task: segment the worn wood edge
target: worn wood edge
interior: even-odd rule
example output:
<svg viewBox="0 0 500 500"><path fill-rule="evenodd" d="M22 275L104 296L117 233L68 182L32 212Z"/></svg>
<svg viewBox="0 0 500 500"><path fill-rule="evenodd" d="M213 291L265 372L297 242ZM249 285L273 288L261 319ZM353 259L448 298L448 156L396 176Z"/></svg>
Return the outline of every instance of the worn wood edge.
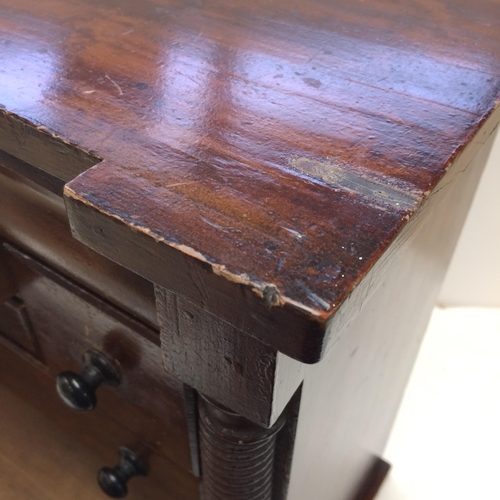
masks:
<svg viewBox="0 0 500 500"><path fill-rule="evenodd" d="M275 284L252 280L246 275L233 273L228 270L225 265L212 262L208 259L200 252L188 246L171 241L157 234L148 228L140 225L134 225L131 220L125 218L113 213L107 211L98 205L92 202L72 189L71 185L66 185L64 189L64 195L77 201L102 213L108 217L113 218L125 224L133 231L142 233L150 237L157 243L161 243L190 257L210 266L214 274L238 285L242 285L248 288L269 307L289 305L304 312L312 317L322 318L322 314L318 311L292 299L282 295Z"/></svg>
<svg viewBox="0 0 500 500"><path fill-rule="evenodd" d="M102 255L166 289L195 303L202 309L216 316L240 331L272 347L297 360L308 363L313 363L319 360L324 335L323 324L288 305L270 308L246 287L231 282L213 273L208 265L197 259L193 259L167 245L151 245L151 239L143 232L135 233L131 227L121 220L108 216L101 211L74 198L70 197L65 199L70 224L73 237ZM203 289L210 290L210 294L200 295L200 287L189 280L194 276L204 276ZM116 250L123 247L128 248L128 255L124 256L125 252ZM224 311L217 306L224 302ZM287 331L287 337L283 336L283 331ZM247 314L240 314L243 309Z"/></svg>
<svg viewBox="0 0 500 500"><path fill-rule="evenodd" d="M86 197L79 194L69 185L65 186L64 193L66 197L75 199L83 204L93 208L111 218L117 219L127 225L132 231L144 233L158 243L164 244L192 258L200 261L210 266L213 273L224 278L229 281L249 288L269 307L288 305L301 311L321 323L325 323L337 314L346 299L336 304L334 308L327 311L312 308L283 294L275 284L262 281L252 280L247 274L236 274L227 269L225 265L213 262L200 252L186 245L171 241L165 237L161 236L147 227L138 224L132 220L111 212L91 201ZM473 140L464 148L463 152L459 153L458 160L452 157L449 161L441 180L433 190L426 192L412 215L408 215L399 232L400 235L408 225L410 221L417 217L429 198L442 188L443 178L449 174L451 167L462 163L467 158L471 159L482 144L477 139L492 122L498 121L498 101L490 114L489 118L483 118L483 123ZM352 285L353 290L361 282L370 271L366 270L365 274L359 276L357 282Z"/></svg>
<svg viewBox="0 0 500 500"><path fill-rule="evenodd" d="M68 182L95 165L102 160L98 157L58 135L51 132L42 125L38 126L0 107L0 150L57 178L63 181Z"/></svg>
<svg viewBox="0 0 500 500"><path fill-rule="evenodd" d="M355 287L348 297L344 301L338 311L329 319L325 337L325 342L321 357L322 358L331 350L346 329L363 308L363 306L381 284L386 273L398 256L401 250L410 244L417 231L445 197L461 174L467 169L481 148L496 131L500 122L500 102L497 102L495 109L485 120L483 125L472 140L456 158L449 163L446 172L433 190L428 193L419 210L410 218L408 222L377 261Z"/></svg>
<svg viewBox="0 0 500 500"><path fill-rule="evenodd" d="M483 118L483 122L475 136L462 151L457 150L450 159L441 180L432 191L427 192L412 216L408 216L402 227L380 257L352 286L352 291L332 310L328 312L316 310L282 295L274 283L257 282L244 275L236 275L227 270L224 265L211 262L201 253L187 246L173 242L138 224L134 221L110 212L92 202L72 189L71 183L66 185L64 191L73 235L83 243L113 260L118 258L103 251L75 227L76 219L80 216L74 212L72 203L79 205L83 212L90 209L101 216L123 224L129 231L142 234L156 243L161 243L172 251L177 252L192 260L209 267L214 275L218 276L229 282L249 289L255 297L255 302L260 303L270 310L285 307L294 313L296 318L302 317L305 329L301 342L308 347L298 352L287 349L286 343L276 343L277 335L273 334L264 338L258 333L253 335L288 355L305 363L311 364L319 361L329 350L343 330L359 312L364 302L374 291L400 248L410 239L420 221L427 216L436 202L436 194L440 200L449 188L448 183L468 165L479 149L496 127L500 118L500 109L497 102L491 113ZM140 268L130 269L168 289L172 289L172 284L160 278L145 275ZM130 268L127 263L115 260L120 264Z"/></svg>

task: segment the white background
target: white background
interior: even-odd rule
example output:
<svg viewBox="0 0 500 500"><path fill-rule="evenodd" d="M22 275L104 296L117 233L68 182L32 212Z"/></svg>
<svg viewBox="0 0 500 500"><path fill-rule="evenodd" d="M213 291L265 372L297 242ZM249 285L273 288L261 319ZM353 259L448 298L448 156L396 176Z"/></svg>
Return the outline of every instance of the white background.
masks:
<svg viewBox="0 0 500 500"><path fill-rule="evenodd" d="M470 211L443 287L440 298L440 306L463 306L500 307L500 133L496 139Z"/></svg>

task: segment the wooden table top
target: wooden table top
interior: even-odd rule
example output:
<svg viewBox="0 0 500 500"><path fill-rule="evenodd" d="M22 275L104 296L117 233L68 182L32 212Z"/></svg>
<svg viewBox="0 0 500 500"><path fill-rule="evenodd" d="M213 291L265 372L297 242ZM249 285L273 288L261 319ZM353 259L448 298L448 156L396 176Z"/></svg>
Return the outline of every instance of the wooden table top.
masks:
<svg viewBox="0 0 500 500"><path fill-rule="evenodd" d="M500 3L488 0L363 1L237 0L204 1L162 0L14 0L0 0L0 108L4 124L4 149L27 150L19 131L31 129L67 159L57 171L25 150L30 162L69 182L64 194L82 207L89 207L131 228L129 245L175 248L210 270L271 310L282 308L324 326L437 186L443 176L495 109L500 93ZM291 355L311 362L316 354L307 357L299 348ZM320 334L314 341L319 345L325 341Z"/></svg>

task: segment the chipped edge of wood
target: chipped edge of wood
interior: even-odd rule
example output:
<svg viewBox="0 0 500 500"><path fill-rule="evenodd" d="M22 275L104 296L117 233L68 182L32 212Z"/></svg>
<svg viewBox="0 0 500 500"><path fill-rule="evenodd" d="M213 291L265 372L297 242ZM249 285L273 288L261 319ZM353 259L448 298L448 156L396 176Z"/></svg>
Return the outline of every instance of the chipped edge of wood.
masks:
<svg viewBox="0 0 500 500"><path fill-rule="evenodd" d="M283 306L287 304L302 310L312 316L319 319L325 317L321 312L309 307L302 303L289 298L283 295L274 283L258 282L251 280L249 276L245 274L236 274L228 270L225 265L212 262L208 259L200 252L186 245L173 242L157 234L148 228L133 224L119 215L110 213L103 210L97 205L91 202L78 194L66 185L64 189L64 195L97 210L108 217L113 218L125 224L133 231L145 234L159 243L163 243L179 251L188 256L210 265L213 273L226 279L231 282L249 287L256 295L263 299L267 307Z"/></svg>
<svg viewBox="0 0 500 500"><path fill-rule="evenodd" d="M58 141L75 149L96 160L96 164L104 160L98 156L90 151L85 149L77 144L72 142L53 132L43 125L37 125L27 119L22 117L15 113L10 111L5 108L0 106L0 115L2 114L13 119L18 121L24 125L43 134L47 135Z"/></svg>
<svg viewBox="0 0 500 500"><path fill-rule="evenodd" d="M276 284L252 281L247 274L236 274L228 270L225 265L212 262L200 252L186 245L169 241L148 228L136 225L116 214L107 212L74 191L67 184L64 189L64 195L93 208L105 215L126 224L131 230L145 234L157 241L163 243L191 257L210 265L213 273L237 284L247 286L258 296L263 299L267 307L283 306L287 304L306 313L318 321L325 322L335 316L341 307L349 298L353 292L370 272L378 259L377 259L359 275L346 292L339 303L332 304L329 310L320 311L283 295ZM456 148L447 161L441 177L433 188L423 193L420 200L410 213L406 213L401 219L401 224L386 247L382 252L383 256L391 246L393 242L401 233L434 193L440 189L443 179L451 167L466 156L478 151L483 142L479 137L482 131L482 136L488 135L487 130L491 128L490 134L497 128L498 123L494 126L488 126L489 123L497 121L500 114L500 100L496 100L493 108L480 119L472 136L467 144Z"/></svg>

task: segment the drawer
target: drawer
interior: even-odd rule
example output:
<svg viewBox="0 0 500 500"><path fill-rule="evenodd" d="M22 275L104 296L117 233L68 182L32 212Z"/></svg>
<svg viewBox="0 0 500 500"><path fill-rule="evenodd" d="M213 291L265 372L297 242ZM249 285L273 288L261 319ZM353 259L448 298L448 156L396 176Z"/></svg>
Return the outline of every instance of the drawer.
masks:
<svg viewBox="0 0 500 500"><path fill-rule="evenodd" d="M49 373L47 367L36 361L20 355L0 342L0 383L18 395L47 416L57 425L77 440L93 451L102 460L102 466L114 466L118 460L117 450L121 446L126 446L139 453L148 463L150 470L147 477L131 478L127 500L200 500L198 480L186 470L148 448L134 433L105 414L98 407L93 411L83 415L68 408L61 403L54 388L54 378ZM71 475L71 469L61 471L61 480ZM103 494L95 496L96 500L109 498ZM97 489L94 483L91 488Z"/></svg>
<svg viewBox="0 0 500 500"><path fill-rule="evenodd" d="M153 327L158 328L156 314L154 292L152 283L103 257L72 237L63 198L18 173L19 169L14 165L15 159L0 151L0 236L38 258L62 274L71 278L96 294L121 308L132 312L132 314ZM0 279L3 271L0 267ZM3 294L0 287L0 299Z"/></svg>
<svg viewBox="0 0 500 500"><path fill-rule="evenodd" d="M63 371L81 372L84 367L83 358L86 351L93 350L102 353L117 366L121 376L120 384L115 387L105 386L97 388L97 408L99 412L122 425L149 445L159 454L178 464L187 470L192 471L186 404L184 384L167 374L163 367L158 333L142 323L26 254L8 245L4 245L8 255L7 263L19 286L14 300L22 303L35 340L38 356L46 366L48 374L53 378ZM76 412L84 424L90 413Z"/></svg>

